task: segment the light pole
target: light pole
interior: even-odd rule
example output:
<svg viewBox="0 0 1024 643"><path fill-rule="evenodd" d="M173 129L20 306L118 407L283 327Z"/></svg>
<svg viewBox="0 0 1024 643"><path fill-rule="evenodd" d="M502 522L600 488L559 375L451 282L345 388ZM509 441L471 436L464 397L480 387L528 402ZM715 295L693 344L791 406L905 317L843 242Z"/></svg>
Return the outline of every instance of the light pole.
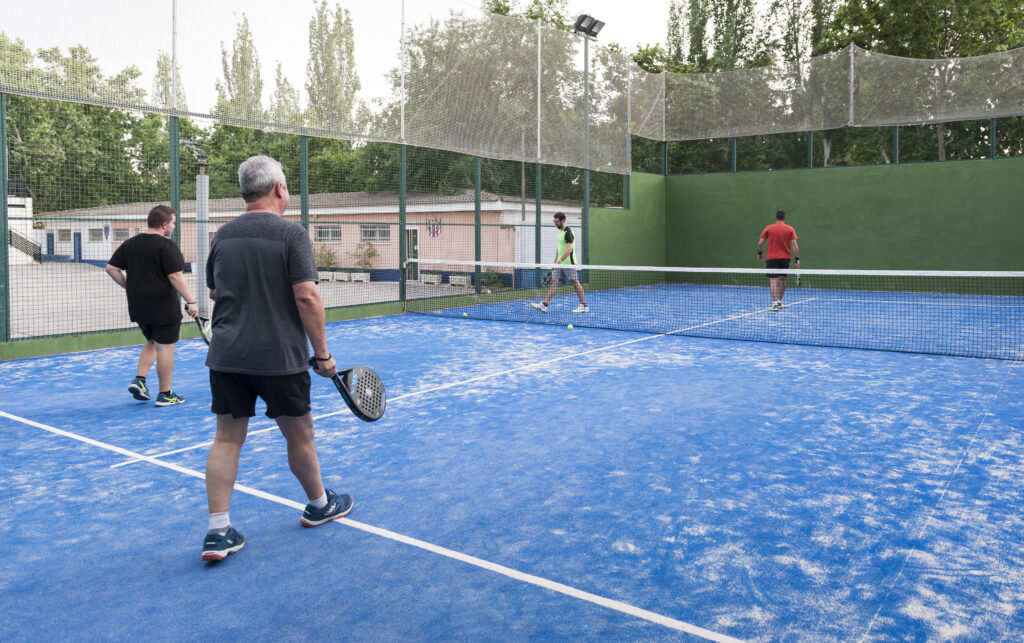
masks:
<svg viewBox="0 0 1024 643"><path fill-rule="evenodd" d="M584 41L584 156L583 183L583 206L581 223L583 242L582 260L584 265L589 264L589 232L590 170L589 113L589 43L591 39L595 39L605 23L583 13L577 19L573 27L575 32L583 35Z"/></svg>
<svg viewBox="0 0 1024 643"><path fill-rule="evenodd" d="M179 146L188 149L196 155L198 170L196 178L196 253L192 271L196 281L196 298L200 316L209 318L209 305L205 287L205 270L210 242L208 230L209 214L209 178L206 174L206 169L208 165L208 155L193 142L186 139L179 139Z"/></svg>

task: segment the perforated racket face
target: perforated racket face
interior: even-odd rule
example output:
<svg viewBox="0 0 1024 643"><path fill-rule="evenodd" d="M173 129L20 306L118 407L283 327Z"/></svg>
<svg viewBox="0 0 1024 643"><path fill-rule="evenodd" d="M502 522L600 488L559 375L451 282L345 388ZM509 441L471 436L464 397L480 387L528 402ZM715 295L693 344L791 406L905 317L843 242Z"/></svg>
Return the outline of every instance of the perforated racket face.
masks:
<svg viewBox="0 0 1024 643"><path fill-rule="evenodd" d="M352 402L354 412L363 419L369 421L374 421L381 418L384 414L386 406L386 395L383 383L379 376L371 369L361 366L357 366L345 372L344 381Z"/></svg>
<svg viewBox="0 0 1024 643"><path fill-rule="evenodd" d="M543 275L542 282L544 286L546 286L550 285L552 278L552 273L553 272L549 271Z"/></svg>

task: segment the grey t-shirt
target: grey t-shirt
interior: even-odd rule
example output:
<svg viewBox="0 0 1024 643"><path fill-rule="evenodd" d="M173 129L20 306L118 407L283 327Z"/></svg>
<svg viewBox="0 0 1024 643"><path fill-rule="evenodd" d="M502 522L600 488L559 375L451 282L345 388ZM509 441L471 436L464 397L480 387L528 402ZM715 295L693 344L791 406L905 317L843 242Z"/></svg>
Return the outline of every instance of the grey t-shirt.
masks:
<svg viewBox="0 0 1024 643"><path fill-rule="evenodd" d="M206 268L207 286L214 290L215 301L212 319L213 338L206 362L209 368L223 372L260 375L291 375L308 370L309 345L295 302L292 286L303 281L317 281L317 272L308 234L300 225L267 212L248 212L219 228L213 240Z"/></svg>

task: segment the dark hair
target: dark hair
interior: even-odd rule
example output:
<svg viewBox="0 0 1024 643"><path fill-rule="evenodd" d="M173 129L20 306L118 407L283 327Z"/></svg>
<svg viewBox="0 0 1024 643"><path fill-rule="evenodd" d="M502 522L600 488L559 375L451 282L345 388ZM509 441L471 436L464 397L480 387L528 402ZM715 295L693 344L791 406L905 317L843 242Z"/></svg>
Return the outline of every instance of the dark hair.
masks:
<svg viewBox="0 0 1024 643"><path fill-rule="evenodd" d="M149 213L147 219L147 226L151 229L157 229L170 222L176 213L171 207L164 205L157 205Z"/></svg>
<svg viewBox="0 0 1024 643"><path fill-rule="evenodd" d="M778 210L776 213L775 218L778 220L783 220L786 218L786 214L784 210Z"/></svg>
<svg viewBox="0 0 1024 643"><path fill-rule="evenodd" d="M561 212L557 212L554 214L554 218L560 220L564 221L566 218L565 214Z"/></svg>

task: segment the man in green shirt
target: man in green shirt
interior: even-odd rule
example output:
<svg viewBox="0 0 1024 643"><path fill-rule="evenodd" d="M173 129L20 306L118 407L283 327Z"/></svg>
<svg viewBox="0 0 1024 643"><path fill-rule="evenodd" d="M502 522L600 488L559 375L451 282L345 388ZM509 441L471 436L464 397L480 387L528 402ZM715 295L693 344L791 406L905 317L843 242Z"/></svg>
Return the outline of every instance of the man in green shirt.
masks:
<svg viewBox="0 0 1024 643"><path fill-rule="evenodd" d="M572 312L577 313L584 313L591 312L585 300L585 294L577 276L577 272L574 266L578 264L577 256L574 251L574 235L572 231L566 224L566 216L561 212L557 212L554 216L554 222L558 229L556 258L555 263L560 266L552 271L552 276L546 297L541 303L531 302L531 306L538 311L547 313L550 302L556 293L557 288L560 283L571 283L577 293L580 303Z"/></svg>

